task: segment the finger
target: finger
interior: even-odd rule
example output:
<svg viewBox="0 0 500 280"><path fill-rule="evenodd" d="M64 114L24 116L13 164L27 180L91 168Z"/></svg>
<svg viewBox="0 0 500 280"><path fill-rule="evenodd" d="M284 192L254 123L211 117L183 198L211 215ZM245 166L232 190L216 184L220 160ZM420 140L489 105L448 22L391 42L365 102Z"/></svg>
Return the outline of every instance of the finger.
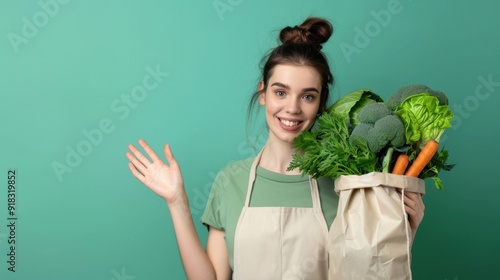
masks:
<svg viewBox="0 0 500 280"><path fill-rule="evenodd" d="M411 198L411 199L416 201L420 196L420 194L415 192L411 192L407 191L406 193L405 191L405 195Z"/></svg>
<svg viewBox="0 0 500 280"><path fill-rule="evenodd" d="M412 199L406 196L405 197L404 202L405 206L410 208L412 209L416 209L416 205L415 201L411 200Z"/></svg>
<svg viewBox="0 0 500 280"><path fill-rule="evenodd" d="M403 204L404 204L406 210L408 208L413 209L413 203L411 197L410 198L407 194L407 192L402 193L402 191L398 189L397 192L400 198L401 199L403 200Z"/></svg>
<svg viewBox="0 0 500 280"><path fill-rule="evenodd" d="M405 200L410 202L409 205L410 205L414 208L422 208L424 207L421 195L420 194L411 192L412 193L405 193L406 200L405 198Z"/></svg>
<svg viewBox="0 0 500 280"><path fill-rule="evenodd" d="M416 216L416 211L413 209L407 206L405 206L405 210L407 214L408 214L410 218L414 216L415 214Z"/></svg>
<svg viewBox="0 0 500 280"><path fill-rule="evenodd" d="M145 177L140 173L139 172L134 166L133 164L129 162L128 166L135 178L136 178L143 183L145 182Z"/></svg>
<svg viewBox="0 0 500 280"><path fill-rule="evenodd" d="M412 217L416 217L423 216L424 212L423 208L413 204L409 203L405 203L405 211Z"/></svg>
<svg viewBox="0 0 500 280"><path fill-rule="evenodd" d="M134 157L131 153L127 152L126 155L130 162L134 167L134 169L140 172L142 176L145 176L145 174L147 170L147 168Z"/></svg>
<svg viewBox="0 0 500 280"><path fill-rule="evenodd" d="M421 221L424 215L424 213L415 209L413 209L409 207L405 207L405 212L407 213L409 218L413 221L418 222L416 221Z"/></svg>
<svg viewBox="0 0 500 280"><path fill-rule="evenodd" d="M147 167L151 165L151 163L136 147L131 144L128 146L130 150L134 155L137 160L145 167Z"/></svg>
<svg viewBox="0 0 500 280"><path fill-rule="evenodd" d="M153 150L143 139L139 139L139 143L143 148L152 160L153 162L160 161L162 161L161 160Z"/></svg>
<svg viewBox="0 0 500 280"><path fill-rule="evenodd" d="M422 209L422 211L425 207L421 196L417 194L414 200L415 204L415 207L419 209Z"/></svg>
<svg viewBox="0 0 500 280"><path fill-rule="evenodd" d="M178 164L177 163L170 148L170 145L168 144L166 144L164 148L164 153L168 162L170 165L174 164Z"/></svg>

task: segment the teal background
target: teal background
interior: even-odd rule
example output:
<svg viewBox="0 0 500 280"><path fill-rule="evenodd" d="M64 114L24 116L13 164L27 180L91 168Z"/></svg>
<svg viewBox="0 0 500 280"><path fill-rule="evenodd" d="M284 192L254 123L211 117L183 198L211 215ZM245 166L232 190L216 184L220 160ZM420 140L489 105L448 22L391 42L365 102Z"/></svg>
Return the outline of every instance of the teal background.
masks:
<svg viewBox="0 0 500 280"><path fill-rule="evenodd" d="M457 116L453 128L446 132L444 142L451 155L450 161L457 164L454 170L441 174L446 189L438 192L430 181L427 186L425 218L418 232L413 251L413 279L498 279L497 266L500 247L498 163L498 111L500 87L499 1L409 1L297 1L231 0L209 1L95 1L23 1L5 0L0 3L0 193L0 279L185 279L166 203L130 175L125 155L128 145L144 137L159 154L165 142L170 144L182 168L194 218L201 240L206 241L207 231L199 222L215 174L226 164L255 154L246 141L246 109L248 98L256 88L259 76L258 63L267 50L275 46L278 32L283 26L300 24L310 14L332 20L336 32L325 46L336 79L332 100L357 88L369 88L385 98L403 85L423 83L447 93ZM7 218L7 171L10 167L17 169L17 261L15 274L7 270L8 237ZM67 148L74 149L88 140L82 131L95 131L103 119L110 127L81 159L58 178L53 166L55 162L66 165ZM129 95L149 74L147 67L169 74L140 101L128 104L120 98ZM377 21L377 14L395 5L390 20ZM36 30L23 34L24 18L31 23L37 22ZM23 43L12 43L12 34L25 37ZM56 3L47 13L39 3ZM481 78L495 82L488 88L481 86ZM360 41L359 29L368 36L368 40ZM226 5L226 11L217 12L216 5Z"/></svg>

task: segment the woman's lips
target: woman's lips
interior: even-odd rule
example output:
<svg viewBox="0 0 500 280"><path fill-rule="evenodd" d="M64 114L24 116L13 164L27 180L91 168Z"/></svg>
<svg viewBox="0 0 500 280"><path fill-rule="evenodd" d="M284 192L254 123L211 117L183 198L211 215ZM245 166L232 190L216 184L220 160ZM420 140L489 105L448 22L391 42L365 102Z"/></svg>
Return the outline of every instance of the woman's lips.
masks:
<svg viewBox="0 0 500 280"><path fill-rule="evenodd" d="M278 118L277 117L280 127L283 128L285 130L290 131L294 131L299 129L302 127L303 121L293 120L295 121Z"/></svg>

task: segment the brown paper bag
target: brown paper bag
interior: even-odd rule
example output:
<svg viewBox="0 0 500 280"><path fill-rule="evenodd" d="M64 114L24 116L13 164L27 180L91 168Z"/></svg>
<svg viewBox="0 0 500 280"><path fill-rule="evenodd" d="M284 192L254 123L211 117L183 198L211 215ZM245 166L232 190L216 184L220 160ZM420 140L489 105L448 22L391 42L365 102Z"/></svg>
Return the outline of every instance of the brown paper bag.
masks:
<svg viewBox="0 0 500 280"><path fill-rule="evenodd" d="M341 176L335 180L335 190L339 196L338 212L329 232L330 241L329 250L330 260L329 274L330 280L375 279L412 279L411 272L411 263L410 240L411 232L404 206L403 199L398 196L397 190L425 193L425 185L422 179L400 175L377 172L373 172L359 176L355 175Z"/></svg>

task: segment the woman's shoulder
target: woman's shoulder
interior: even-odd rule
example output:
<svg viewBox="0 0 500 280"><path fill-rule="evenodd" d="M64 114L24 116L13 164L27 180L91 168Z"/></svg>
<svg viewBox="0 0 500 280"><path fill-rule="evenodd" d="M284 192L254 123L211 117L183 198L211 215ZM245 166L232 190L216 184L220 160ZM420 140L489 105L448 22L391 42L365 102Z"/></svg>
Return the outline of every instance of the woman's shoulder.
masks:
<svg viewBox="0 0 500 280"><path fill-rule="evenodd" d="M253 158L248 158L240 160L231 162L226 165L222 168L221 168L216 177L214 182L214 186L223 189L230 185L238 185L243 182L247 182L250 171L251 166L253 162Z"/></svg>

